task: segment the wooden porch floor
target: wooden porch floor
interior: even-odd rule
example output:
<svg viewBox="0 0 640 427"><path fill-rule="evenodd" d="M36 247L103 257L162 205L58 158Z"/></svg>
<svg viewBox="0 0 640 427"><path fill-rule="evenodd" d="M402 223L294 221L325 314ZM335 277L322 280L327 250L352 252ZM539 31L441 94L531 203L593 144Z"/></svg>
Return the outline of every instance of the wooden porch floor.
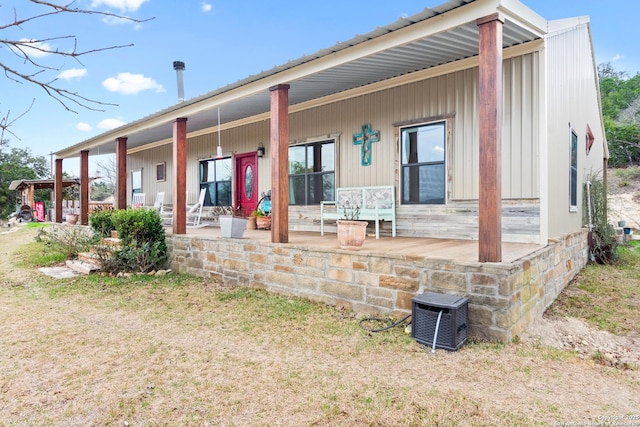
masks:
<svg viewBox="0 0 640 427"><path fill-rule="evenodd" d="M478 263L478 242L474 240L464 240L406 237L391 237L381 236L380 239L375 239L375 235L368 235L362 248L359 252L363 254L372 253L391 253L468 263ZM288 244L312 248L333 249L339 249L336 233L325 233L322 237L319 232L312 232L290 231ZM503 263L510 263L530 254L544 247L543 245L516 243L502 243ZM207 239L215 239L220 238L220 228L216 226L208 226L197 228L187 228L186 236ZM242 240L247 241L271 242L271 230L245 230ZM165 233L172 234L172 229L168 226Z"/></svg>

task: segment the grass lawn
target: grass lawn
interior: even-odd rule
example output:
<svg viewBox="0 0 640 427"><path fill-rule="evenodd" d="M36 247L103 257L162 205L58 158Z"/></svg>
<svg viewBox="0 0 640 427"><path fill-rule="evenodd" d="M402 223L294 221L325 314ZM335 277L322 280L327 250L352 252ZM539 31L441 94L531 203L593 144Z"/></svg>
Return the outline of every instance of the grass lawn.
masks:
<svg viewBox="0 0 640 427"><path fill-rule="evenodd" d="M378 333L365 332L351 312L298 298L274 295L257 289L225 287L215 281L183 275L153 276L139 275L128 278L91 276L57 280L36 272L36 266L58 264L58 258L33 239L38 230L25 228L0 237L0 426L104 425L108 426L205 425L244 426L530 426L596 422L607 416L640 416L640 370L620 370L578 356L575 352L543 346L535 342L495 343L473 342L452 353L440 349L435 353L413 341L401 327ZM570 286L579 290L578 300L590 298L575 314L617 333L638 333L638 291L630 282L638 275L639 255L629 251L620 267L588 267L581 279ZM561 301L553 310L563 314L580 305ZM609 312L601 320L589 319L598 309Z"/></svg>
<svg viewBox="0 0 640 427"><path fill-rule="evenodd" d="M581 318L597 328L619 335L629 335L640 337L640 241L631 241L620 249L620 262L614 265L600 265L590 264L582 271L574 281L570 283L548 311L551 315Z"/></svg>

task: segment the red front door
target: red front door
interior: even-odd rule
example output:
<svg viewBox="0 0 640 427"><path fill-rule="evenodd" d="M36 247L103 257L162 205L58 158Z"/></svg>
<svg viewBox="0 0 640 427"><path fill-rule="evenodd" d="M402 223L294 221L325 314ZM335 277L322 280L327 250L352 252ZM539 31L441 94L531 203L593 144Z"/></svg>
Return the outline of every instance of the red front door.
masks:
<svg viewBox="0 0 640 427"><path fill-rule="evenodd" d="M258 187L257 155L254 151L249 153L241 154L235 156L235 163L236 175L235 186L237 206L244 216L248 216L252 211L256 209L259 200Z"/></svg>

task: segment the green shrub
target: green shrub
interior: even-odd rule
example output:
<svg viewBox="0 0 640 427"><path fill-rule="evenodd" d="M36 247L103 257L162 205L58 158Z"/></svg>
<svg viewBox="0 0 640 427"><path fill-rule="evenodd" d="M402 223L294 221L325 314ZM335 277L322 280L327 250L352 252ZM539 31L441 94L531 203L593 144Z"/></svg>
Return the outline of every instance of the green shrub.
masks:
<svg viewBox="0 0 640 427"><path fill-rule="evenodd" d="M86 227L66 226L55 226L48 229L41 229L36 237L36 241L40 241L45 243L50 248L51 252L63 254L66 259L72 259L77 258L78 253L87 251L92 245L96 243L96 240Z"/></svg>
<svg viewBox="0 0 640 427"><path fill-rule="evenodd" d="M96 256L96 260L100 267L101 272L116 274L123 271L128 271L123 264L119 254L123 250L119 247L112 245L99 243L93 247L93 252Z"/></svg>
<svg viewBox="0 0 640 427"><path fill-rule="evenodd" d="M89 216L89 223L94 232L100 236L105 237L109 237L112 230L116 230L115 225L113 221L113 217L117 211L111 210L98 210Z"/></svg>
<svg viewBox="0 0 640 427"><path fill-rule="evenodd" d="M589 243L590 249L590 259L595 262L601 264L609 264L618 261L618 241L614 227L608 223L607 216L607 195L604 183L599 173L592 173L587 177L587 181L591 183L590 194L591 207L587 205L588 199L586 196L583 199L583 223L588 224L591 220L592 230ZM588 190L585 183L585 194ZM590 219L588 215L590 209L591 215Z"/></svg>
<svg viewBox="0 0 640 427"><path fill-rule="evenodd" d="M146 272L159 269L164 267L167 259L166 250L166 244L163 242L146 242L142 245L128 246L123 247L116 255L114 266L125 271L141 272Z"/></svg>
<svg viewBox="0 0 640 427"><path fill-rule="evenodd" d="M115 212L112 218L120 239L122 248L114 254L116 258L115 267L120 267L127 271L145 272L164 268L167 261L167 249L163 224L160 216L155 210L136 209L132 210L120 210Z"/></svg>

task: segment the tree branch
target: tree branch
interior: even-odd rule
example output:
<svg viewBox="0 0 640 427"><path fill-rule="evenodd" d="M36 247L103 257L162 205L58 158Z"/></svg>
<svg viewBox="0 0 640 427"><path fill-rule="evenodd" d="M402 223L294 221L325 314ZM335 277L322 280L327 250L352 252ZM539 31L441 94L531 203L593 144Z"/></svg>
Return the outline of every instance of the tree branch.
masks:
<svg viewBox="0 0 640 427"><path fill-rule="evenodd" d="M108 46L78 51L78 38L74 35L62 35L36 39L22 39L18 40L0 37L0 46L4 45L26 65L35 68L27 71L3 61L0 62L0 67L4 72L6 78L17 83L28 83L38 86L49 96L56 100L65 110L76 113L76 106L93 111L105 111L98 106L116 106L113 104L99 101L62 88L56 85L57 77L46 79L44 73L48 71L60 71L62 67L47 64L37 57L50 55L60 58L71 58L81 65L80 57L109 50L119 49L134 46L132 44ZM57 4L44 0L28 0L32 3L48 9L27 18L19 18L17 10L13 9L13 20L0 26L0 31L15 28L23 29L23 25L45 18L63 14L100 15L104 17L120 19L134 23L140 23L147 22L156 18L140 19L114 13L73 7L75 0L62 4ZM8 128L30 111L35 101L35 98L23 113L12 119L10 108L4 117L0 117L0 130L3 136L5 131L16 137ZM51 42L68 41L73 44L72 49L64 50L50 46Z"/></svg>
<svg viewBox="0 0 640 427"><path fill-rule="evenodd" d="M35 99L33 99L29 107L22 113L12 120L10 117L11 112L12 111L8 110L5 116L0 119L0 141L4 141L4 136L5 132L6 132L12 135L17 139L20 140L18 136L10 130L8 128L12 125L18 120L29 112L34 105Z"/></svg>

